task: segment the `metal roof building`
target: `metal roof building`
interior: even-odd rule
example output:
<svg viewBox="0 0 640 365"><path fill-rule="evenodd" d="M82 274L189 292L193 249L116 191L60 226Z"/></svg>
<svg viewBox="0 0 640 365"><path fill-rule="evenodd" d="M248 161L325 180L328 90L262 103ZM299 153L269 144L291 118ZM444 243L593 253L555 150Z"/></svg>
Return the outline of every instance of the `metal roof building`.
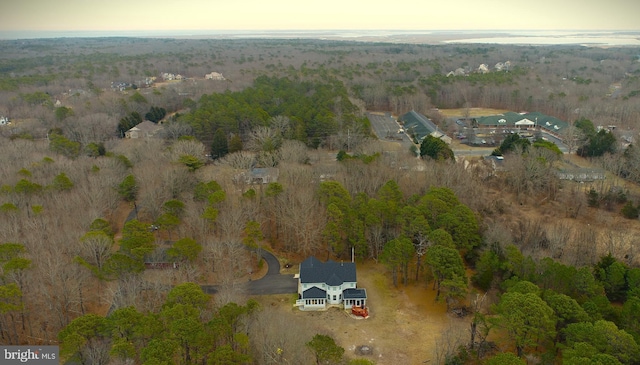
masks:
<svg viewBox="0 0 640 365"><path fill-rule="evenodd" d="M413 110L397 118L403 123L405 131L410 135L414 137L417 142L421 142L427 135L430 135L434 132L438 131L437 126L429 119L425 116Z"/></svg>

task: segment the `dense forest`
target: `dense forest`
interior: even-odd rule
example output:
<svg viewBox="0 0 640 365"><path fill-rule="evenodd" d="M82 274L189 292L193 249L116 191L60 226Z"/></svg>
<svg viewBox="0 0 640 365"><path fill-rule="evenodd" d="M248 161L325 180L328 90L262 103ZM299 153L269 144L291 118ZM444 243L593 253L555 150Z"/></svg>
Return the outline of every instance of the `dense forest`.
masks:
<svg viewBox="0 0 640 365"><path fill-rule="evenodd" d="M443 364L639 364L640 355L640 263L638 235L640 156L636 143L640 126L640 61L637 49L564 46L424 45L298 40L208 40L99 38L0 41L0 116L9 119L0 129L0 344L58 344L63 359L82 364L184 364L377 363L376 358L357 356L340 341L332 329L304 325L304 318L248 295L242 285L265 264L253 250L266 248L287 262L298 262L311 255L324 259L349 260L351 255L385 273L385 284L367 290L398 295L409 287L435 292L436 303L467 325L465 335L439 347L431 360ZM563 154L552 142L508 137L493 153L507 157L499 170L483 159L462 157L449 147L429 139L412 150L375 138L366 112L387 112L395 116L414 109L425 114L451 135L458 128L443 110L459 107L462 118L471 116L474 107L546 113L571 123L565 138L577 154ZM560 167L582 165L606 169L607 179L578 183L558 177ZM162 130L153 138L125 138L130 129L147 123ZM257 183L248 177L255 167L277 171L277 179ZM200 286L215 285L218 291L211 296ZM205 79L209 72L218 72L224 77ZM423 362L407 353L408 363Z"/></svg>

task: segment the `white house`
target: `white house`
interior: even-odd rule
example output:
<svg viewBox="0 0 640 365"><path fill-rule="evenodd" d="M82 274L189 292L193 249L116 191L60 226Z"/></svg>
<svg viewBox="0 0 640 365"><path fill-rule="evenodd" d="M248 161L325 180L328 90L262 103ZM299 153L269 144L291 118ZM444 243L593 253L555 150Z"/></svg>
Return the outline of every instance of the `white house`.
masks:
<svg viewBox="0 0 640 365"><path fill-rule="evenodd" d="M357 288L355 263L349 262L337 262L330 260L324 263L313 257L309 257L300 264L300 271L297 276L298 280L298 299L295 304L302 310L322 310L334 305L348 310L354 306L366 307L366 301L367 297L365 288Z"/></svg>
<svg viewBox="0 0 640 365"><path fill-rule="evenodd" d="M482 64L478 67L477 71L484 74L489 72L489 68L487 64Z"/></svg>
<svg viewBox="0 0 640 365"><path fill-rule="evenodd" d="M224 76L220 73L216 72L212 72L210 73L205 75L205 79L212 80L225 80Z"/></svg>
<svg viewBox="0 0 640 365"><path fill-rule="evenodd" d="M171 81L176 79L176 75L172 73L163 72L161 76L166 81Z"/></svg>
<svg viewBox="0 0 640 365"><path fill-rule="evenodd" d="M10 123L9 118L2 116L0 118L0 125L9 125Z"/></svg>

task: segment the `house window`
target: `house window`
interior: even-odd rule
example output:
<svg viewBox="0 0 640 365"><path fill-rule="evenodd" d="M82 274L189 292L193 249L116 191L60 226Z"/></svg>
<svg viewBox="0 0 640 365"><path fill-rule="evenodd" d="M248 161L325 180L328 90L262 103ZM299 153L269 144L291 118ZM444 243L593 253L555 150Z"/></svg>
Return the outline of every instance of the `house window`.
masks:
<svg viewBox="0 0 640 365"><path fill-rule="evenodd" d="M330 294L327 294L327 300L330 300Z"/></svg>
<svg viewBox="0 0 640 365"><path fill-rule="evenodd" d="M335 302L336 298L336 295L333 295L333 299Z"/></svg>
<svg viewBox="0 0 640 365"><path fill-rule="evenodd" d="M339 294L338 300L342 300L341 294Z"/></svg>

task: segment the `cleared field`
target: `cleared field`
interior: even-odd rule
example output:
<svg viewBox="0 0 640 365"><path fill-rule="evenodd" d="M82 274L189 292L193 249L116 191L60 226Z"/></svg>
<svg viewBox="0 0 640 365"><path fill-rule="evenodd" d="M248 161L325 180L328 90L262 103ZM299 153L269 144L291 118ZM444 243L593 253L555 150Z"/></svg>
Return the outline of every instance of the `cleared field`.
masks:
<svg viewBox="0 0 640 365"><path fill-rule="evenodd" d="M469 117L474 117L487 116L499 114L509 111L505 109L480 108L469 108L468 110L464 108L457 109L439 109L440 114L447 118L455 117L459 117L463 116L468 113Z"/></svg>

